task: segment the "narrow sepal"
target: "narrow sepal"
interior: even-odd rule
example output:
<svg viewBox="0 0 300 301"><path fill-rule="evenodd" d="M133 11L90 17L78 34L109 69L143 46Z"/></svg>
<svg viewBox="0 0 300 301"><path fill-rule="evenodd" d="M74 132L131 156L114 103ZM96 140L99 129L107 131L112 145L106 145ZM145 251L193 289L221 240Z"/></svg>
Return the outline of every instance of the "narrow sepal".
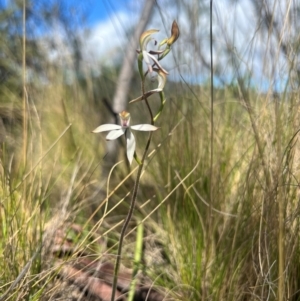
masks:
<svg viewBox="0 0 300 301"><path fill-rule="evenodd" d="M141 131L155 131L159 128L153 125L147 124L140 124L138 125L131 126L131 129Z"/></svg>
<svg viewBox="0 0 300 301"><path fill-rule="evenodd" d="M114 130L110 131L106 137L106 140L114 140L118 138L124 134L125 130L126 129L121 128L123 129Z"/></svg>
<svg viewBox="0 0 300 301"><path fill-rule="evenodd" d="M163 73L168 74L169 74L160 64L159 62L154 55L152 55L147 52L147 56L151 58L154 62L154 63L157 67L157 68L163 72Z"/></svg>
<svg viewBox="0 0 300 301"><path fill-rule="evenodd" d="M101 125L92 131L93 133L97 133L102 132L114 130L121 129L121 126L120 125L112 124L103 124L105 125Z"/></svg>
<svg viewBox="0 0 300 301"><path fill-rule="evenodd" d="M145 49L147 47L147 43L148 43L150 39L149 38L151 35L157 32L158 32L160 31L155 29L152 29L148 30L142 33L142 35L140 37L140 44L141 50Z"/></svg>
<svg viewBox="0 0 300 301"><path fill-rule="evenodd" d="M125 133L126 137L127 157L130 164L132 163L133 158L135 150L136 145L135 138L131 131L128 129L127 128L126 135Z"/></svg>
<svg viewBox="0 0 300 301"><path fill-rule="evenodd" d="M138 97L138 98L135 99L130 101L129 104L137 102L149 97L150 96L153 94L158 92L162 90L156 89L153 90L151 90L147 92L143 95Z"/></svg>

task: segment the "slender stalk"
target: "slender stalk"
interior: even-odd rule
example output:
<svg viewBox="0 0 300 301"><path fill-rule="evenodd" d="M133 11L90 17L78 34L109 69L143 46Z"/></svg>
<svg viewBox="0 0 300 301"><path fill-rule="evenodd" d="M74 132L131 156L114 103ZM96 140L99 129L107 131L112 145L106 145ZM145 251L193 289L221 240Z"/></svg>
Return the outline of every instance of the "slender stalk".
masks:
<svg viewBox="0 0 300 301"><path fill-rule="evenodd" d="M151 142L153 132L150 132L148 140L142 157L141 162L138 169L136 179L134 185L132 197L131 199L129 211L127 215L121 230L118 248L115 266L114 271L113 286L112 290L111 301L115 301L115 295L117 286L118 274L120 265L123 242L128 225L132 217L135 206L141 176L144 164L145 159ZM151 120L151 124L154 125L153 115L152 111L149 105L147 98L145 94L144 80L142 80L142 94L144 97L145 102L148 109Z"/></svg>
<svg viewBox="0 0 300 301"><path fill-rule="evenodd" d="M210 65L211 73L211 79L210 77L211 84L210 95L211 93L210 112L210 121L211 125L210 140L210 155L211 153L210 160L210 206L209 215L210 213L209 219L211 219L212 204L213 198L213 174L214 150L214 97L214 82L213 75L214 77L213 64L213 42L212 21L212 12L213 0L211 0L210 3L210 55L211 63L210 61L211 67Z"/></svg>
<svg viewBox="0 0 300 301"><path fill-rule="evenodd" d="M143 233L144 229L143 224L140 220L138 221L137 232L136 245L135 250L134 261L134 265L131 282L128 295L128 301L133 301L134 299L134 295L137 281L137 277L136 277L141 267L142 256L143 248Z"/></svg>
<svg viewBox="0 0 300 301"><path fill-rule="evenodd" d="M284 244L285 240L284 225L284 193L283 189L282 166L282 132L281 113L282 107L281 109L281 105L278 100L275 105L276 126L277 144L277 153L278 163L277 178L277 182L278 198L277 196L278 204L278 254L278 301L283 301L284 299L285 284L284 279L284 270L285 256L284 251L285 247Z"/></svg>
<svg viewBox="0 0 300 301"><path fill-rule="evenodd" d="M214 187L214 175L213 171L214 153L214 107L213 109L214 101L214 82L213 75L214 77L213 66L213 41L212 20L213 4L213 0L210 0L210 72L211 70L210 81L211 86L210 89L210 195L208 223L208 230L206 252L206 259L204 265L204 275L202 291L203 291L202 296L202 300L206 300L207 296L206 295L206 283L207 281L206 276L207 266L209 261L210 249L210 245L211 245L210 241L212 229L212 211L214 195L213 191Z"/></svg>
<svg viewBox="0 0 300 301"><path fill-rule="evenodd" d="M23 160L24 168L26 165L26 159L27 139L27 124L26 103L26 0L23 0L23 29L22 50L22 73L23 93L22 97L23 107Z"/></svg>
<svg viewBox="0 0 300 301"><path fill-rule="evenodd" d="M26 0L23 0L23 10L22 12L23 16L22 25L23 29L22 46L22 86L22 94L23 116L23 167L22 165L24 174L25 173L27 164L27 137L28 139L27 126L28 121L27 118L27 101L26 80ZM24 199L26 199L27 189L26 185L26 181L24 181L23 189L23 193ZM24 206L25 206L25 202L22 202L22 206ZM23 211L25 208L23 207Z"/></svg>

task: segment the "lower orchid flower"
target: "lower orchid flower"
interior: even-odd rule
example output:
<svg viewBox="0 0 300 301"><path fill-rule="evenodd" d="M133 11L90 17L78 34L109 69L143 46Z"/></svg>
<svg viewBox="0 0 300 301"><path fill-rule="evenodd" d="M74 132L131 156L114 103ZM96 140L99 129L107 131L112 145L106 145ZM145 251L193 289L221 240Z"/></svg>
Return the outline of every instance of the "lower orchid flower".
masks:
<svg viewBox="0 0 300 301"><path fill-rule="evenodd" d="M125 111L124 111L119 114L121 123L121 125L111 124L107 124L101 125L91 132L96 133L110 131L106 136L106 140L114 140L118 138L124 134L126 138L127 157L130 164L131 164L134 156L136 144L134 135L132 134L131 130L144 131L157 131L158 127L148 124L143 124L130 126L130 113Z"/></svg>

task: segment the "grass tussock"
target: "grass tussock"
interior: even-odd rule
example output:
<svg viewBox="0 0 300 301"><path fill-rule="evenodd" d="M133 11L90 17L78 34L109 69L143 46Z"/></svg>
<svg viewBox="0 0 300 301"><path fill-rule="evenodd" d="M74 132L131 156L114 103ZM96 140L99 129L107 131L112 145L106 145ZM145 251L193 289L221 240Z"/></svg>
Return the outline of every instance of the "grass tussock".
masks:
<svg viewBox="0 0 300 301"><path fill-rule="evenodd" d="M285 95L286 99L275 99L262 94L252 93L250 114L241 95L235 96L231 88L216 89L215 114L215 134L213 176L213 200L210 200L209 128L208 105L192 98L187 105L185 95L171 97L165 109L160 131L154 136L153 151L142 179L136 215L143 219L146 226L145 247L152 251L145 254L145 271L152 278L154 285L167 292L167 298L179 300L200 300L204 296L217 300L276 300L279 278L279 249L283 252L283 274L285 294L293 300L297 300L298 281L299 223L298 189L299 165L299 111L290 105L295 95ZM87 239L97 232L106 239L109 252L115 252L120 226L128 208L127 204L130 192L131 175L126 176L127 168L122 162L114 169L107 183L100 178L99 165L105 153L104 137L95 137L89 132L101 118L98 112L87 107L82 87L78 86L76 106L65 96L73 92L68 86L55 85L33 93L37 99L43 94L43 103L33 107L34 115L30 117L27 154L27 166L23 166L18 154L22 150L15 145L6 146L6 142L2 143L1 198L1 290L4 294L19 276L41 244L46 222L54 215L60 214L59 220L78 221L84 228ZM31 296L32 300L38 300L45 286L39 276L42 271L42 257L38 254L23 276L11 290L5 300L18 300L23 296ZM131 267L135 237L133 231L125 240L125 264ZM113 174L118 172L122 182L117 183ZM82 247L87 242L85 238L77 244ZM8 147L14 148L14 152L7 152ZM135 228L134 221L131 225L132 232Z"/></svg>

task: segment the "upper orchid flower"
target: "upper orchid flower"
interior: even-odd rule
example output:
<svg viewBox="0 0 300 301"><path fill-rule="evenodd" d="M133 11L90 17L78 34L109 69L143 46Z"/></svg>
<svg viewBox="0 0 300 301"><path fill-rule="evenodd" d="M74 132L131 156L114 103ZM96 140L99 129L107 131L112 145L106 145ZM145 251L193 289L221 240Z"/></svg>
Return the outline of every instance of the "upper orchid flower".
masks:
<svg viewBox="0 0 300 301"><path fill-rule="evenodd" d="M162 71L163 73L168 74L168 72L162 67L158 61L158 59L153 55L158 55L163 53L165 51L156 51L152 50L148 52L147 47L148 44L152 39L151 35L159 31L155 29L153 29L145 31L141 36L140 39L140 46L141 50L136 51L139 53L138 63L139 71L142 77L144 77L142 64L143 60L144 60L147 65L149 74L153 72L151 60L153 61L154 65L156 65L158 69Z"/></svg>
<svg viewBox="0 0 300 301"><path fill-rule="evenodd" d="M127 156L129 163L131 164L134 156L136 144L134 135L132 134L131 129L141 131L154 131L159 128L149 124L143 124L130 126L130 112L122 111L124 112L119 113L121 125L111 124L107 124L101 125L94 130L93 129L93 133L97 133L101 132L110 131L106 136L106 140L114 140L123 135L124 133L126 138Z"/></svg>

